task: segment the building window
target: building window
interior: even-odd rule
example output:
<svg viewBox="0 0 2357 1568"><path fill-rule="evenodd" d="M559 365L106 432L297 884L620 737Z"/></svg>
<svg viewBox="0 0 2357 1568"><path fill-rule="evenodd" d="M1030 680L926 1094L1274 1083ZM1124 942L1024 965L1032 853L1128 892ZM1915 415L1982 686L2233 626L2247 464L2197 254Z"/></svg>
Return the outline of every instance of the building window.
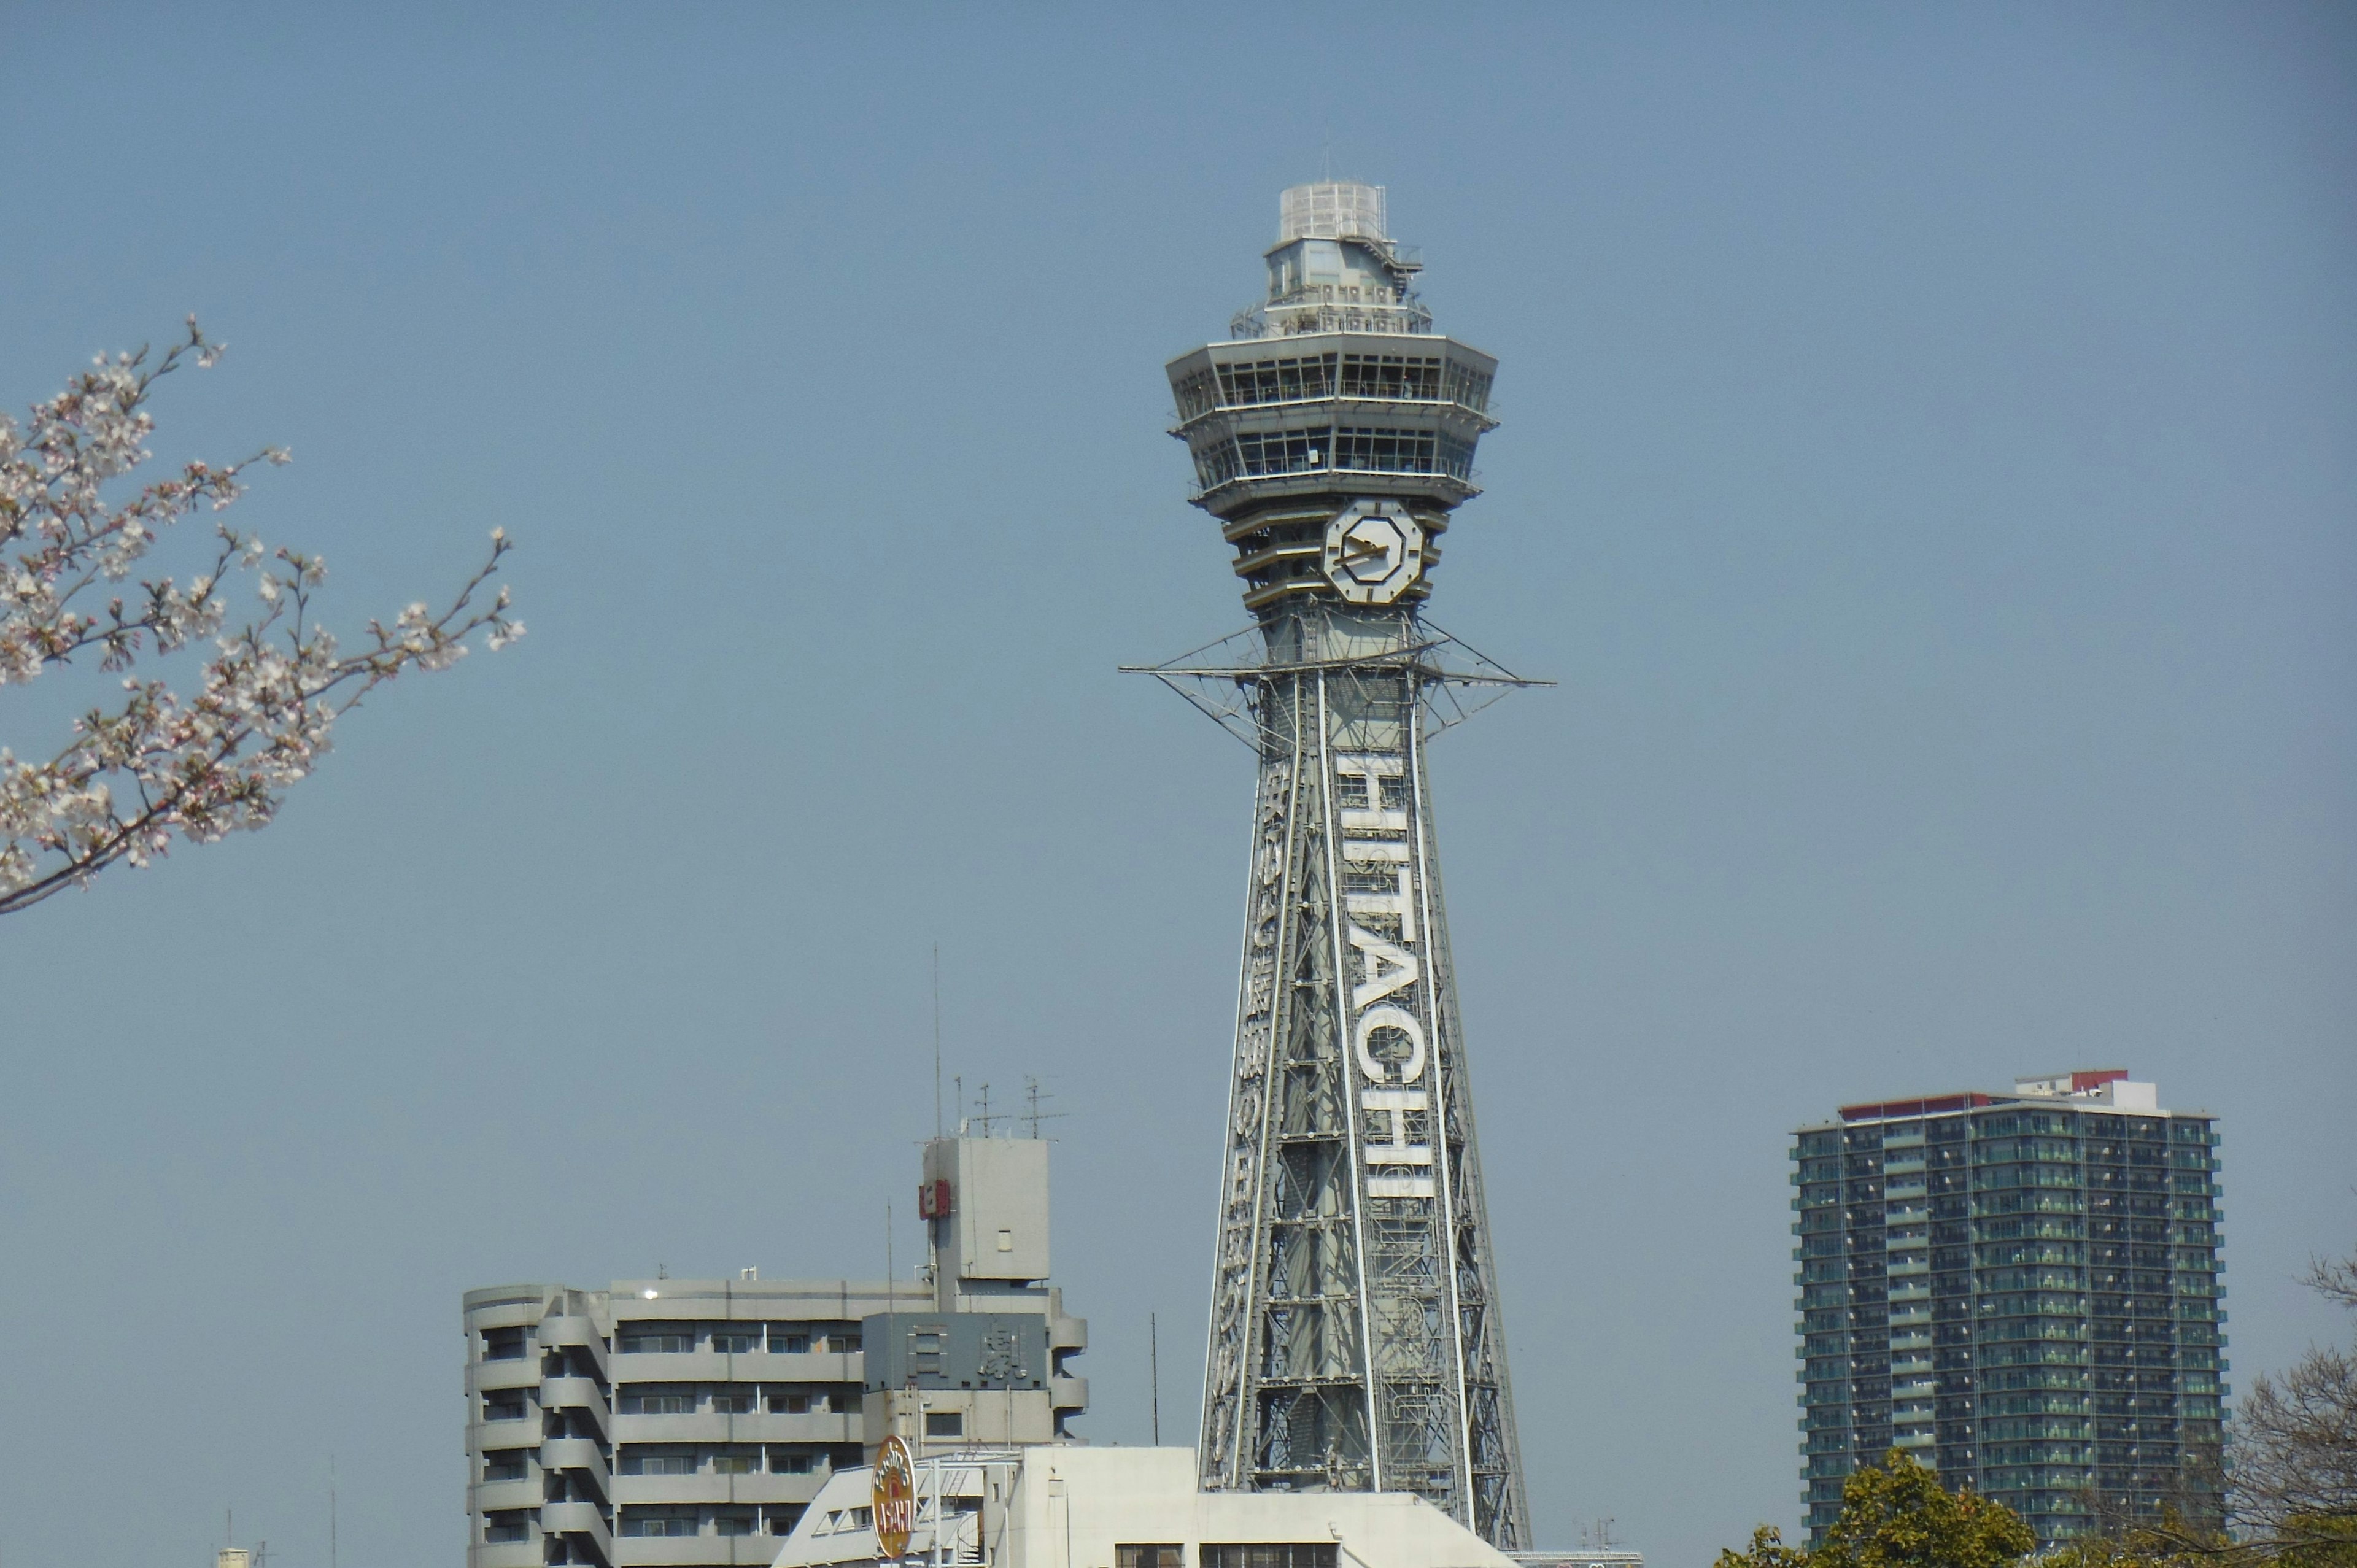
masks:
<svg viewBox="0 0 2357 1568"><path fill-rule="evenodd" d="M1333 1541L1297 1543L1204 1543L1200 1550L1200 1568L1338 1568L1338 1548Z"/></svg>
<svg viewBox="0 0 2357 1568"><path fill-rule="evenodd" d="M1174 1543L1157 1544L1117 1544L1115 1550L1115 1568L1181 1568L1182 1547Z"/></svg>
<svg viewBox="0 0 2357 1568"><path fill-rule="evenodd" d="M925 1436L930 1437L958 1437L963 1435L963 1412L955 1411L943 1412L928 1412L925 1416Z"/></svg>
<svg viewBox="0 0 2357 1568"><path fill-rule="evenodd" d="M835 1332L826 1337L825 1347L828 1351L837 1354L859 1353L863 1348L862 1335L857 1332Z"/></svg>
<svg viewBox="0 0 2357 1568"><path fill-rule="evenodd" d="M710 1348L716 1352L734 1354L750 1353L761 1348L762 1337L759 1328L737 1329L730 1328L713 1332Z"/></svg>
<svg viewBox="0 0 2357 1568"><path fill-rule="evenodd" d="M485 1396L484 1402L484 1419L489 1422L523 1419L527 1412L527 1401L521 1391L503 1391Z"/></svg>
<svg viewBox="0 0 2357 1568"><path fill-rule="evenodd" d="M798 1507L774 1508L766 1510L765 1521L767 1532L774 1536L784 1536L790 1534L802 1517L803 1509Z"/></svg>
<svg viewBox="0 0 2357 1568"><path fill-rule="evenodd" d="M758 1518L753 1512L741 1512L716 1513L714 1520L716 1534L723 1537L749 1537L758 1533Z"/></svg>
<svg viewBox="0 0 2357 1568"><path fill-rule="evenodd" d="M693 1537L698 1533L697 1520L693 1512L626 1509L618 1532L622 1536L643 1537Z"/></svg>
<svg viewBox="0 0 2357 1568"><path fill-rule="evenodd" d="M623 1353L684 1353L694 1350L694 1330L683 1325L629 1326L620 1331L619 1348Z"/></svg>
<svg viewBox="0 0 2357 1568"><path fill-rule="evenodd" d="M696 1474L696 1460L693 1452L653 1452L626 1448L619 1463L619 1473L625 1475L658 1476L687 1476Z"/></svg>
<svg viewBox="0 0 2357 1568"><path fill-rule="evenodd" d="M811 1350L811 1336L805 1326L774 1323L768 1326L769 1350L773 1354L805 1354Z"/></svg>
<svg viewBox="0 0 2357 1568"><path fill-rule="evenodd" d="M523 1359L527 1353L526 1331L519 1326L483 1330L484 1360Z"/></svg>
<svg viewBox="0 0 2357 1568"><path fill-rule="evenodd" d="M526 1479L528 1463L527 1451L511 1450L490 1453L485 1455L483 1477L486 1482Z"/></svg>
<svg viewBox="0 0 2357 1568"><path fill-rule="evenodd" d="M486 1516L485 1541L491 1543L517 1542L530 1540L533 1510L497 1510Z"/></svg>
<svg viewBox="0 0 2357 1568"><path fill-rule="evenodd" d="M654 1387L634 1388L625 1385L617 1401L617 1412L623 1414L693 1414L697 1405L696 1395L690 1391L662 1389Z"/></svg>
<svg viewBox="0 0 2357 1568"><path fill-rule="evenodd" d="M768 1455L771 1474L809 1475L814 1470L814 1458L812 1454L772 1448Z"/></svg>
<svg viewBox="0 0 2357 1568"><path fill-rule="evenodd" d="M767 1408L770 1413L795 1414L809 1413L812 1409L812 1396L802 1393L786 1393L771 1392L767 1398ZM823 1408L823 1396L821 1396L821 1408Z"/></svg>
<svg viewBox="0 0 2357 1568"><path fill-rule="evenodd" d="M756 1453L718 1453L713 1456L713 1472L721 1475L751 1475L759 1470L759 1455Z"/></svg>
<svg viewBox="0 0 2357 1568"><path fill-rule="evenodd" d="M724 1389L714 1391L711 1403L716 1413L735 1414L753 1414L757 1408L756 1393L748 1390Z"/></svg>

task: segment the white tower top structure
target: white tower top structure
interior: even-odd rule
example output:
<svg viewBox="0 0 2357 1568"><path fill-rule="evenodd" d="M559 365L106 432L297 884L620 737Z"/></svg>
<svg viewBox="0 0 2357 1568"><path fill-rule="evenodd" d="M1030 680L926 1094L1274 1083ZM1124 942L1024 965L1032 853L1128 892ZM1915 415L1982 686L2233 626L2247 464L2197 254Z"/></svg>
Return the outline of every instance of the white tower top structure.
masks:
<svg viewBox="0 0 2357 1568"><path fill-rule="evenodd" d="M1385 188L1352 182L1317 182L1286 188L1280 197L1280 243L1306 238L1323 239L1359 238L1388 240Z"/></svg>

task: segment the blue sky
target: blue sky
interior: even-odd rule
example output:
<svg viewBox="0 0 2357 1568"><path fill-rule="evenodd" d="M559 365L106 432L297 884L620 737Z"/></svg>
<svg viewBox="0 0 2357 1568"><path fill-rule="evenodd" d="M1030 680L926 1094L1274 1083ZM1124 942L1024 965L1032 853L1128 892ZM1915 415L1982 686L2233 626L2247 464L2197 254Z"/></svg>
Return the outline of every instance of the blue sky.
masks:
<svg viewBox="0 0 2357 1568"><path fill-rule="evenodd" d="M930 953L941 944L948 1069L1007 1098L1035 1073L1056 1096L1057 1273L1092 1326L1093 1436L1146 1440L1147 1314L1160 1314L1166 1437L1192 1430L1250 784L1249 757L1162 691L1114 673L1244 625L1214 526L1189 506L1160 368L1254 297L1280 188L1322 168L1385 184L1442 327L1500 356L1501 414L1438 577L1435 619L1513 667L1558 679L1440 741L1433 760L1525 1455L1542 1536L1564 1544L1593 1516L1665 1565L1797 1516L1785 1135L1843 1101L2116 1064L2222 1117L2234 1383L2341 1328L2292 1283L2308 1255L2357 1240L2357 26L2332 5L1597 6L411 10L8 7L0 141L17 177L0 242L0 398L16 408L197 310L231 352L162 397L159 456L293 447L237 515L330 560L329 614L350 625L456 582L494 523L510 529L526 642L371 700L274 828L48 904L1 930L0 1556L20 1564L199 1563L230 1507L285 1568L325 1568L327 1456L341 1478L340 1559L363 1568L455 1560L463 1541L459 1292L477 1283L732 1272L872 1274L931 1116ZM64 698L0 701L0 742L38 750Z"/></svg>

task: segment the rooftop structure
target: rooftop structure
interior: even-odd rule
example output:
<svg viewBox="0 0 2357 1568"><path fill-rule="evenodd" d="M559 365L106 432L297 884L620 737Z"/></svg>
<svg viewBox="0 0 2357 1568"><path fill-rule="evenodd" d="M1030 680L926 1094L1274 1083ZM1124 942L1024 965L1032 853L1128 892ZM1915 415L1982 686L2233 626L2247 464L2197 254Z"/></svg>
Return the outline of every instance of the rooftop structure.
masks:
<svg viewBox="0 0 2357 1568"><path fill-rule="evenodd" d="M1813 1543L1838 1514L1843 1477L1896 1448L1937 1469L1943 1487L1970 1488L2012 1506L2048 1546L2093 1529L2092 1505L2150 1516L2170 1507L2192 1520L2216 1518L2224 1370L2215 1122L2206 1112L2162 1110L2156 1088L2114 1068L2018 1079L2011 1093L1964 1091L1844 1105L1835 1119L1794 1133L1795 1245L1803 1499Z"/></svg>
<svg viewBox="0 0 2357 1568"><path fill-rule="evenodd" d="M1527 1518L1465 1055L1439 886L1425 745L1467 689L1522 683L1420 619L1453 510L1471 497L1495 360L1432 328L1413 286L1421 264L1389 237L1382 188L1329 181L1286 191L1264 302L1235 319L1233 338L1183 353L1167 367L1201 508L1218 521L1255 624L1221 644L1211 662L1176 662L1152 671L1231 727L1255 753L1258 771L1198 1471L1208 1490L1402 1493L1423 1498L1500 1549L1524 1544Z"/></svg>
<svg viewBox="0 0 2357 1568"><path fill-rule="evenodd" d="M900 1560L936 1568L1515 1568L1515 1564L1451 1519L1410 1494L1262 1493L1198 1490L1192 1455L1176 1448L1026 1448L946 1454L914 1466L914 1523ZM879 1561L872 1477L863 1472L834 1477L775 1557L776 1568L868 1567Z"/></svg>

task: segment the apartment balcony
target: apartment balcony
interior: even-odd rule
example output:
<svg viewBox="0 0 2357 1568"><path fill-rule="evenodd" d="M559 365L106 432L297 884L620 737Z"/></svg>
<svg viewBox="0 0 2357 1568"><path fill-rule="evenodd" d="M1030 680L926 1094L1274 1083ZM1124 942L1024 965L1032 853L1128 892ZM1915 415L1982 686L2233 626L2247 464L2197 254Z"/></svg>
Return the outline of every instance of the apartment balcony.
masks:
<svg viewBox="0 0 2357 1568"><path fill-rule="evenodd" d="M807 1503L826 1477L817 1473L799 1475L754 1472L746 1474L618 1475L614 1478L612 1496L619 1505L744 1505Z"/></svg>
<svg viewBox="0 0 2357 1568"><path fill-rule="evenodd" d="M775 1353L765 1350L738 1353L709 1351L628 1351L617 1349L610 1363L610 1378L624 1382L784 1382L840 1383L859 1381L863 1375L863 1357L857 1353Z"/></svg>
<svg viewBox="0 0 2357 1568"><path fill-rule="evenodd" d="M478 1514L497 1510L540 1508L543 1500L543 1483L537 1477L518 1479L476 1483L468 1487L468 1510Z"/></svg>
<svg viewBox="0 0 2357 1568"><path fill-rule="evenodd" d="M539 1461L544 1471L575 1470L586 1472L593 1477L599 1490L610 1494L610 1477L602 1444L590 1440L576 1438L559 1438L545 1440L540 1447Z"/></svg>
<svg viewBox="0 0 2357 1568"><path fill-rule="evenodd" d="M527 1294L520 1294L469 1308L465 1316L468 1328L476 1332L504 1327L531 1328L540 1321L544 1304L541 1295L536 1290Z"/></svg>
<svg viewBox="0 0 2357 1568"><path fill-rule="evenodd" d="M629 1340L619 1336L611 1365L613 1379L627 1382L722 1382L744 1380L732 1368L733 1361L754 1359L751 1356L735 1357L724 1352L702 1351L633 1351L627 1348Z"/></svg>
<svg viewBox="0 0 2357 1568"><path fill-rule="evenodd" d="M863 1353L807 1352L792 1353L763 1350L733 1356L734 1380L786 1382L860 1382L864 1375Z"/></svg>
<svg viewBox="0 0 2357 1568"><path fill-rule="evenodd" d="M794 1414L763 1411L748 1415L706 1414L697 1419L714 1423L712 1441L819 1444L846 1444L864 1440L863 1416L856 1411L847 1412L814 1412ZM726 1422L725 1433L717 1423ZM632 1417L633 1421L651 1418Z"/></svg>
<svg viewBox="0 0 2357 1568"><path fill-rule="evenodd" d="M601 1376L609 1376L608 1351L606 1341L590 1318L576 1316L553 1316L541 1320L536 1332L537 1342L544 1348L582 1348L588 1350Z"/></svg>
<svg viewBox="0 0 2357 1568"><path fill-rule="evenodd" d="M544 1535L576 1534L589 1536L608 1563L612 1561L612 1539L603 1509L596 1504L577 1501L545 1504L542 1509L541 1523Z"/></svg>
<svg viewBox="0 0 2357 1568"><path fill-rule="evenodd" d="M582 1412L588 1415L603 1440L610 1441L614 1433L605 1391L591 1379L568 1377L544 1380L540 1386L541 1402L544 1409Z"/></svg>
<svg viewBox="0 0 2357 1568"><path fill-rule="evenodd" d="M469 1552L470 1568L544 1568L544 1552L543 1541L536 1533L522 1541L496 1542L476 1542Z"/></svg>
<svg viewBox="0 0 2357 1568"><path fill-rule="evenodd" d="M542 1380L537 1357L519 1357L470 1363L467 1368L466 1380L468 1391L475 1392L536 1387Z"/></svg>
<svg viewBox="0 0 2357 1568"><path fill-rule="evenodd" d="M775 1536L719 1537L711 1535L657 1537L622 1536L614 1539L615 1568L770 1568L783 1543ZM537 1547L531 1568L538 1568Z"/></svg>

